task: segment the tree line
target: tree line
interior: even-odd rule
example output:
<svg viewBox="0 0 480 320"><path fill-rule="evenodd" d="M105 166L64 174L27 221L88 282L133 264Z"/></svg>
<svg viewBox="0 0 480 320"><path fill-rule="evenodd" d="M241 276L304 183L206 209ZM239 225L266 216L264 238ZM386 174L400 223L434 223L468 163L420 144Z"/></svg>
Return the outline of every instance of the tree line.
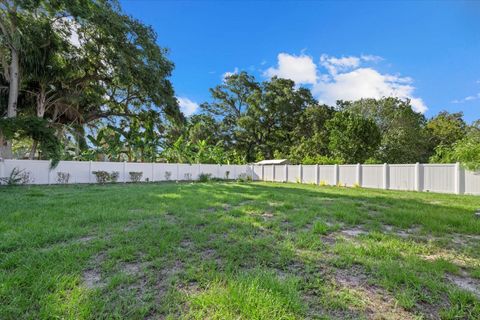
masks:
<svg viewBox="0 0 480 320"><path fill-rule="evenodd" d="M123 13L117 1L101 0L7 0L0 2L0 157L61 160L158 161L189 163L249 163L265 159L282 158L302 164L363 163L462 162L467 168L478 169L480 161L480 122L466 123L461 113L441 112L430 119L413 110L409 101L391 97L353 101L338 101L334 107L319 103L307 88L296 86L293 81L274 77L266 81L257 81L254 76L244 72L231 75L210 90L211 100L202 104L197 114L186 118L181 112L169 77L175 65L167 57L168 51L157 44L157 35L150 27Z"/></svg>

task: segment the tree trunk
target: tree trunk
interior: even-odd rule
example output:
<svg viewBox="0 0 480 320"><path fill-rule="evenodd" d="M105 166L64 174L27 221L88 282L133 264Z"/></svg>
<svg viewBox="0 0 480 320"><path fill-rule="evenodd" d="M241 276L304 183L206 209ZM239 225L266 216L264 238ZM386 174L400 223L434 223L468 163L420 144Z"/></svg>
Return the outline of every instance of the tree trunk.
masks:
<svg viewBox="0 0 480 320"><path fill-rule="evenodd" d="M0 132L0 159L11 159L13 155L12 152L12 147L10 142L5 139L4 135Z"/></svg>
<svg viewBox="0 0 480 320"><path fill-rule="evenodd" d="M7 118L13 118L17 116L17 103L19 91L19 58L17 50L12 48L11 53L11 62L9 68L9 73L10 77L9 82L9 92L7 112ZM2 135L0 138L0 158L9 159L13 157L12 148L12 141L6 140Z"/></svg>
<svg viewBox="0 0 480 320"><path fill-rule="evenodd" d="M42 118L43 118L46 110L46 95L45 90L43 86L41 86L40 91L37 97L37 107L36 114L37 112L37 117Z"/></svg>
<svg viewBox="0 0 480 320"><path fill-rule="evenodd" d="M9 85L9 93L7 113L7 117L12 118L17 116L17 103L19 92L19 58L18 53L16 49L11 49L11 61L9 69L10 78Z"/></svg>
<svg viewBox="0 0 480 320"><path fill-rule="evenodd" d="M38 141L34 140L32 146L29 156L30 161L35 159L35 156L38 144Z"/></svg>

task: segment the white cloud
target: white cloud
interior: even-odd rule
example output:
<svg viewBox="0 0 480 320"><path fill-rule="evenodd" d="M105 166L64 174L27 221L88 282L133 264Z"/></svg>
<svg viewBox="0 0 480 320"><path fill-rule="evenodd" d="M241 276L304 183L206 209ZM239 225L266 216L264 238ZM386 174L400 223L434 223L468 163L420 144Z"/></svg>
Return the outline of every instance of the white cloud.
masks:
<svg viewBox="0 0 480 320"><path fill-rule="evenodd" d="M311 57L304 54L298 56L282 53L278 54L278 66L269 68L263 74L267 77L277 76L294 80L298 84L306 84L311 85L314 96L322 102L333 105L339 100L357 100L363 98L379 98L392 96L404 99L410 99L413 110L423 113L428 109L423 100L414 95L415 89L412 78L398 75L384 74L369 66L361 65L375 63L383 60L382 57L371 55L335 57L323 54L320 58L320 65L325 68L326 73L319 72Z"/></svg>
<svg viewBox="0 0 480 320"><path fill-rule="evenodd" d="M177 97L181 111L186 115L184 116L189 116L196 112L197 111L199 107L198 103L194 102L189 99L185 97Z"/></svg>
<svg viewBox="0 0 480 320"><path fill-rule="evenodd" d="M326 68L330 74L335 75L340 71L345 70L352 68L358 67L360 64L360 58L352 56L348 57L343 57L339 58L333 57L323 54L320 58L320 64Z"/></svg>
<svg viewBox="0 0 480 320"><path fill-rule="evenodd" d="M413 93L415 89L411 84L412 82L411 78L391 75L383 74L372 68L357 68L353 70L336 74L332 74L330 80L317 83L313 88L313 93L323 102L329 104L335 104L336 100L357 100L363 98L379 98L391 96L403 99L410 99L412 106L415 111L423 113L427 111L427 107L421 98L414 97Z"/></svg>
<svg viewBox="0 0 480 320"><path fill-rule="evenodd" d="M284 78L293 80L297 84L315 84L317 81L317 67L310 56L302 54L298 56L292 55L285 53L280 53L278 56L278 65L276 68L272 67L268 69L264 72L264 76L271 78L270 77L276 76L280 78Z"/></svg>
<svg viewBox="0 0 480 320"><path fill-rule="evenodd" d="M382 57L374 55L361 55L361 57L360 57L363 61L370 62L379 62L385 59L382 58Z"/></svg>
<svg viewBox="0 0 480 320"><path fill-rule="evenodd" d="M225 80L226 78L239 73L239 68L237 67L235 67L233 71L229 71L225 72L222 76L222 80Z"/></svg>
<svg viewBox="0 0 480 320"><path fill-rule="evenodd" d="M466 102L475 100L480 99L480 93L475 94L477 95L471 95L466 97L462 99L457 99L452 101L452 103L457 104L464 103Z"/></svg>

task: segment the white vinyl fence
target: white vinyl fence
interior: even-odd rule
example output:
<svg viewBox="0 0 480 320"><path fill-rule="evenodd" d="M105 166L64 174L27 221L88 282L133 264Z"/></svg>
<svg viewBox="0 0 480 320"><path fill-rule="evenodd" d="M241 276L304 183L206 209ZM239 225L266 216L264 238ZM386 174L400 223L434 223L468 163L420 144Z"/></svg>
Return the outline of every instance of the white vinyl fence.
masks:
<svg viewBox="0 0 480 320"><path fill-rule="evenodd" d="M154 182L171 180L175 181L190 180L196 180L202 172L216 178L226 179L228 174L228 179L236 179L242 175L256 181L288 182L327 185L355 186L384 189L438 192L442 193L471 194L480 195L480 173L475 173L462 169L459 164L409 164L355 165L226 165L204 164L131 163L127 162L61 161L57 167L50 170L50 161L32 160L4 160L0 165L0 177L7 177L14 168L30 172L31 184L58 184L58 172L70 173L69 183L73 184L82 183L96 183L95 171L119 172L118 182L130 182L130 172L142 172L142 181Z"/></svg>

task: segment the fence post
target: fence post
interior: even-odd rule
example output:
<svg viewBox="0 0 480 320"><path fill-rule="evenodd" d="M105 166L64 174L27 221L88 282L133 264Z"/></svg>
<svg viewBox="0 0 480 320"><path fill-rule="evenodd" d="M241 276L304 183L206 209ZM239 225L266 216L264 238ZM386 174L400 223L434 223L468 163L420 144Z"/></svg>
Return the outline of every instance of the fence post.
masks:
<svg viewBox="0 0 480 320"><path fill-rule="evenodd" d="M462 169L459 162L457 162L456 164L455 162L454 173L454 180L455 186L454 190L455 194L463 194L464 192L464 182L463 175L464 177L463 167Z"/></svg>
<svg viewBox="0 0 480 320"><path fill-rule="evenodd" d="M419 162L418 162L416 163L415 164L415 191L419 191L418 192L422 191L421 180L422 175L421 174L421 166Z"/></svg>
<svg viewBox="0 0 480 320"><path fill-rule="evenodd" d="M126 161L124 161L123 164L123 182L125 183L127 182L126 173Z"/></svg>
<svg viewBox="0 0 480 320"><path fill-rule="evenodd" d="M336 164L334 166L334 186L337 186L339 183L339 166L340 165Z"/></svg>
<svg viewBox="0 0 480 320"><path fill-rule="evenodd" d="M356 167L356 182L359 187L363 186L362 185L362 166L359 162Z"/></svg>
<svg viewBox="0 0 480 320"><path fill-rule="evenodd" d="M285 169L284 167L285 172L284 177L285 175L284 179L284 182L287 183L288 181L288 164L285 164Z"/></svg>
<svg viewBox="0 0 480 320"><path fill-rule="evenodd" d="M264 166L265 165L261 164L261 180L264 181L265 181L264 178Z"/></svg>
<svg viewBox="0 0 480 320"><path fill-rule="evenodd" d="M276 173L276 165L273 164L272 167L272 182L275 182L276 181L275 177Z"/></svg>
<svg viewBox="0 0 480 320"><path fill-rule="evenodd" d="M300 182L298 183L303 183L303 167L301 163L299 166L299 178Z"/></svg>
<svg viewBox="0 0 480 320"><path fill-rule="evenodd" d="M47 177L47 184L50 185L51 179L51 171L52 173L51 165L51 161L49 161L49 165Z"/></svg>
<svg viewBox="0 0 480 320"><path fill-rule="evenodd" d="M152 177L151 182L152 182L156 181L154 179L155 175L154 177L155 171L154 173L155 168L154 170L154 164L156 163L152 162L151 169L151 173Z"/></svg>
<svg viewBox="0 0 480 320"><path fill-rule="evenodd" d="M251 175L252 181L255 181L255 175L254 170L255 166L253 163L251 166ZM236 170L236 166L235 165L234 170Z"/></svg>
<svg viewBox="0 0 480 320"><path fill-rule="evenodd" d="M389 175L388 164L386 163L384 163L383 168L383 189L385 189L385 190L389 189Z"/></svg>
<svg viewBox="0 0 480 320"><path fill-rule="evenodd" d="M316 164L315 173L315 184L318 185L319 185L319 172L320 168L318 164Z"/></svg>
<svg viewBox="0 0 480 320"><path fill-rule="evenodd" d="M4 177L4 172L5 162L4 160L0 158L0 177Z"/></svg>
<svg viewBox="0 0 480 320"><path fill-rule="evenodd" d="M91 183L92 173L92 162L90 159L89 164L89 176L88 180L90 184Z"/></svg>
<svg viewBox="0 0 480 320"><path fill-rule="evenodd" d="M176 181L180 181L179 176L179 165L180 164L176 163Z"/></svg>

